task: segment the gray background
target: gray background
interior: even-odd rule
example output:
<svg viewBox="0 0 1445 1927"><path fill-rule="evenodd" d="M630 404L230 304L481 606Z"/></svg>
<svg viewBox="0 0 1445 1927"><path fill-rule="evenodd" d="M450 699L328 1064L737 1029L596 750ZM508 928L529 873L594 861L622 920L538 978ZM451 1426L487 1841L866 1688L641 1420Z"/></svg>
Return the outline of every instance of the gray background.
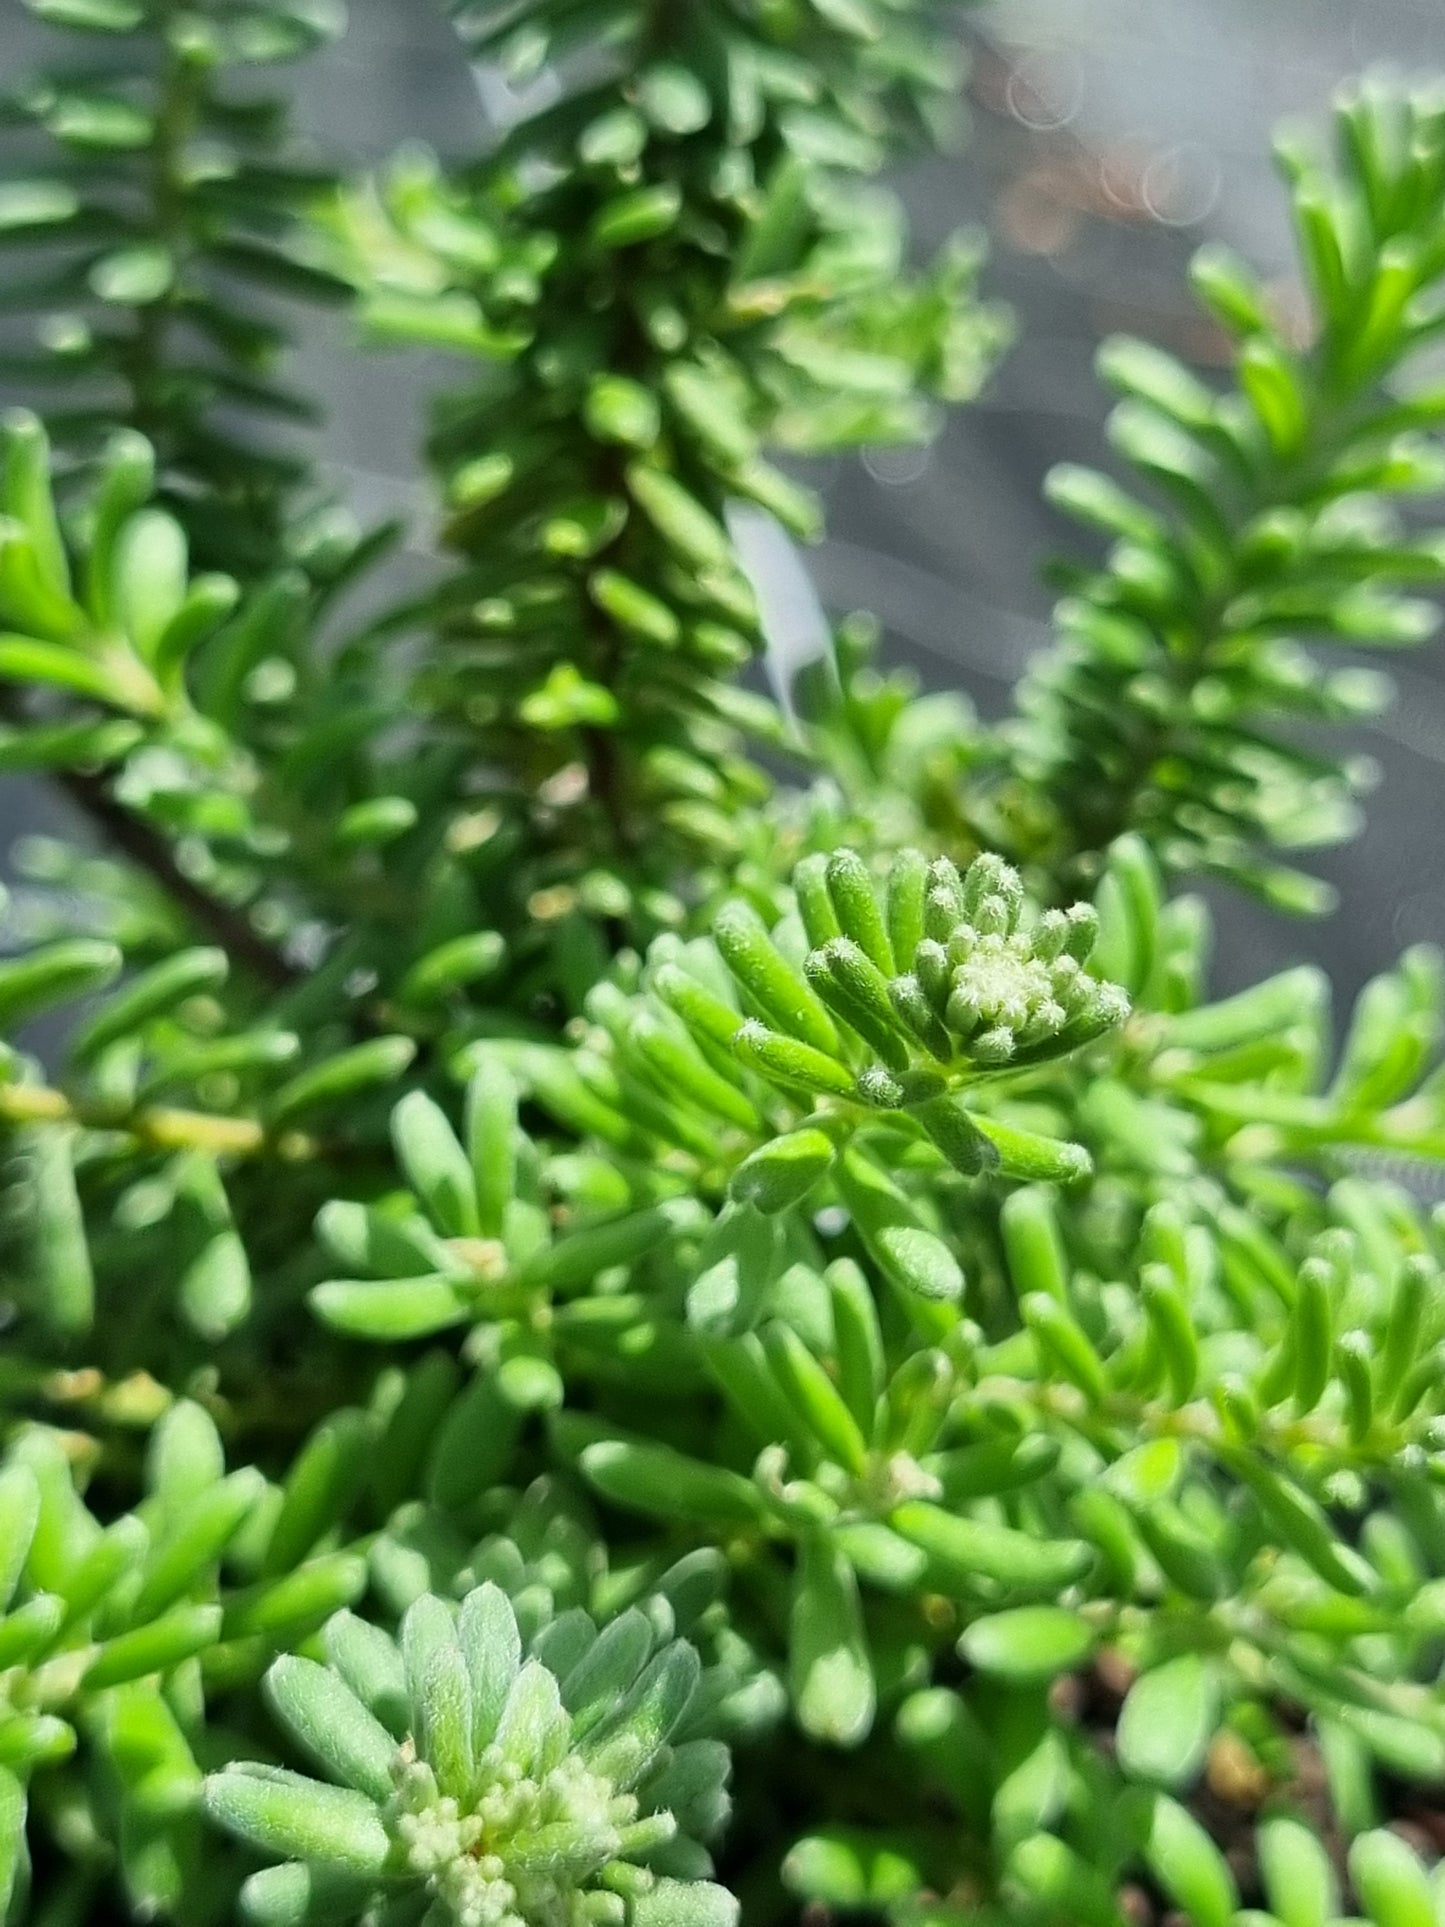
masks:
<svg viewBox="0 0 1445 1927"><path fill-rule="evenodd" d="M870 606L885 622L893 659L910 661L929 684L964 686L985 716L1001 714L1019 668L1047 639L1048 596L1037 575L1044 556L1073 538L1040 504L1039 480L1056 459L1099 459L1105 400L1091 373L1100 338L1123 328L1191 354L1204 340L1188 305L1183 269L1201 239L1225 237L1272 275L1290 274L1289 233L1269 158L1271 131L1288 114L1320 114L1341 76L1380 63L1445 75L1445 4L1440 0L1002 0L971 14L970 138L961 153L912 165L897 179L924 252L962 222L984 222L996 237L985 287L1015 307L1021 337L980 403L955 415L929 452L838 461L823 474L832 533L809 565L830 607ZM1222 894L1217 981L1229 987L1301 955L1321 959L1349 991L1410 942L1445 937L1445 651L1437 643L1399 665L1400 703L1367 737L1382 774L1362 839L1313 860L1340 888L1345 908L1321 924L1288 924ZM302 70L298 112L303 135L344 164L373 163L405 139L464 153L483 129L486 78L472 75L432 0L352 0L349 35ZM415 570L425 545L426 497L414 453L427 390L449 377L445 362L357 353L339 320L309 323L293 372L327 401L326 457L362 518L403 509L417 518ZM0 783L0 842L63 815L30 787ZM11 73L30 59L40 38L17 0L0 0L0 45Z"/></svg>

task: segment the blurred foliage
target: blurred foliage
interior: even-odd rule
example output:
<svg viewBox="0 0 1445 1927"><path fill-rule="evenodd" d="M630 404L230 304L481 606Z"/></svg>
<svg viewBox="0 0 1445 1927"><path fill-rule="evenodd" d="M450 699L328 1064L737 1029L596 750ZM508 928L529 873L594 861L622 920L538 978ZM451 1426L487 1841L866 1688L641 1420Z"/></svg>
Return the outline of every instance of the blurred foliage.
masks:
<svg viewBox="0 0 1445 1927"><path fill-rule="evenodd" d="M1445 110L1433 92L1365 87L1340 107L1335 161L1285 151L1317 313L1307 342L1287 338L1242 266L1206 250L1197 284L1239 351L1228 393L1137 343L1105 350L1131 486L1069 469L1054 494L1116 540L1098 568L1069 571L1059 640L998 729L881 671L867 622L844 621L797 677L775 572L816 511L775 457L931 433L938 404L969 397L1003 339L969 244L918 270L876 170L939 125L956 87L948 19L910 0L517 0L456 11L474 53L549 94L467 167L410 154L320 203L232 69L305 50L329 23L298 8L33 0L86 61L15 96L72 158L0 190L0 215L63 262L44 302L101 306L46 336L88 398L0 435L0 766L60 782L105 835L103 853L31 843L0 973L0 1917L51 1927L129 1920L431 1927L717 1927L856 1915L900 1927L1427 1926L1440 1917L1445 1728L1445 1221L1418 1200L1445 1163L1445 969L1422 947L1370 984L1335 1032L1328 983L1308 968L1214 999L1206 908L1175 883L1202 868L1309 909L1318 891L1273 855L1343 831L1357 775L1303 727L1361 713L1380 685L1302 645L1407 642L1423 633L1439 538L1395 529L1387 499L1437 488L1439 395L1406 383L1438 323ZM245 325L187 374L188 342L262 259L298 289L345 291L364 335L457 351L463 372L432 428L445 564L425 598L362 623L335 599L375 548L325 517L306 457L237 454ZM765 655L780 701L734 680Z"/></svg>

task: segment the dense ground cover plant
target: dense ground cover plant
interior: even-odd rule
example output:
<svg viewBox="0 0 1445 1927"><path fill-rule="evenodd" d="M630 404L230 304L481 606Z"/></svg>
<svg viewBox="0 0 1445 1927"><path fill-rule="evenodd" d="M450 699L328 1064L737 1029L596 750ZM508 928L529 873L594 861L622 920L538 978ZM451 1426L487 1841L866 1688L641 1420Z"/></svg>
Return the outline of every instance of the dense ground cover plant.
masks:
<svg viewBox="0 0 1445 1927"><path fill-rule="evenodd" d="M9 417L0 450L0 767L51 777L90 811L103 847L29 853L49 895L0 969L0 1916L45 1927L130 1919L484 1927L710 1927L851 1915L894 1923L1422 1927L1438 1918L1445 1745L1445 1232L1409 1182L1445 1160L1441 961L1417 948L1340 1015L1310 968L1213 998L1198 872L1313 910L1320 887L1285 856L1349 830L1360 771L1323 732L1385 698L1351 653L1429 633L1445 400L1419 367L1445 316L1445 106L1436 90L1362 85L1324 136L1283 148L1311 325L1287 330L1242 262L1208 248L1194 276L1231 359L1217 383L1134 341L1104 348L1123 480L1066 468L1052 493L1110 546L1066 567L1057 638L998 727L881 673L858 620L776 705L742 675L775 639L765 552L817 510L776 457L919 436L978 386L1005 337L965 242L917 270L878 169L946 118L953 21L925 0L470 0L453 11L471 51L550 95L465 168L406 154L376 181L335 183L295 159L242 69L300 54L341 23L304 0L26 0L58 34L53 71L12 91L17 147L0 223L31 264L8 300L39 409ZM338 595L373 553L249 412L290 413L273 313L236 295L236 276L353 302L362 335L453 349L462 375L432 425L443 565L426 600L362 622Z"/></svg>

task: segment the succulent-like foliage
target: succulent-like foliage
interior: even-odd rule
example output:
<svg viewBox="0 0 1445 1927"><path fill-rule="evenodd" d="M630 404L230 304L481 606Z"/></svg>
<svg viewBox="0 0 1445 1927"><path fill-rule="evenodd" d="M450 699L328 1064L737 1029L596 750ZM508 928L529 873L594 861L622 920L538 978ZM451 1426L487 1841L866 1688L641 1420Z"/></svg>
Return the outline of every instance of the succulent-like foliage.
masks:
<svg viewBox="0 0 1445 1927"><path fill-rule="evenodd" d="M34 416L0 435L0 768L57 780L108 840L102 853L26 848L0 969L0 1905L5 1927L169 1920L181 1927L723 1927L857 1916L899 1927L1424 1927L1439 1914L1438 1798L1445 1781L1445 1212L1445 970L1421 947L1369 984L1334 1038L1327 982L1305 967L1213 999L1206 909L1171 880L1203 866L1298 904L1310 891L1265 852L1341 827L1342 779L1286 740L1294 719L1354 710L1366 686L1304 662L1281 634L1402 640L1422 622L1387 586L1437 573L1433 540L1392 534L1380 499L1432 481L1434 400L1384 392L1434 326L1441 113L1432 95L1369 91L1345 104L1337 172L1290 160L1319 299L1317 340L1291 347L1241 272L1207 255L1199 283L1240 344L1233 397L1141 349L1111 350L1127 450L1172 508L1071 473L1055 488L1121 539L1064 605L1066 639L998 729L876 672L866 624L843 623L788 714L728 679L766 640L749 514L807 515L766 451L924 433L931 397L969 392L996 334L963 254L915 277L865 177L943 101L940 16L912 0L467 5L457 24L519 87L542 66L554 95L468 169L406 159L300 239L270 160L199 164L199 129L258 136L207 62L299 50L321 22L298 9L36 0L37 13L161 64L24 97L95 150L64 183L14 185L0 217L91 250L61 281L109 305L76 368L127 367L132 325L156 350L144 441L129 389L84 423L85 475L57 474ZM177 387L176 345L211 313L233 205L284 258L345 264L372 330L458 348L479 371L437 416L450 562L437 595L356 635L321 617L342 574L277 572L292 484L209 438L238 336ZM178 169L172 211L104 212L130 152Z"/></svg>
<svg viewBox="0 0 1445 1927"><path fill-rule="evenodd" d="M420 1212L383 1220L355 1204L328 1205L318 1227L336 1259L373 1275L326 1281L312 1295L319 1315L342 1330L377 1337L417 1336L479 1318L514 1331L514 1370L539 1349L525 1331L528 1311L548 1306L548 1339L563 1341L573 1321L555 1306L603 1267L630 1266L640 1279L709 1227L701 1196L729 1203L704 1246L706 1276L747 1263L749 1296L759 1305L785 1244L757 1247L760 1221L794 1211L833 1186L879 1253L887 1276L905 1292L955 1298L963 1285L955 1264L889 1174L901 1141L930 1146L961 1173L1070 1180L1089 1171L1087 1152L1009 1121L1009 1100L988 1106L990 1082L1047 1064L1108 1034L1128 1011L1124 993L1083 970L1098 922L1088 906L1045 914L1021 930L1022 884L1006 864L985 856L961 879L949 861L901 853L880 893L854 850L799 865L796 915L771 935L750 905L734 899L717 912L714 944L658 941L641 997L599 985L577 1050L486 1043L476 1050L464 1146L431 1098L413 1092L394 1113L393 1138ZM625 1209L580 1206L589 1219L554 1236L542 1213L536 1154L519 1155L518 1082L560 1120L634 1157L662 1157L673 1174L624 1188ZM699 1282L688 1303L705 1320L710 1288ZM820 935L801 972L788 957ZM752 1229L754 1249L726 1251Z"/></svg>
<svg viewBox="0 0 1445 1927"><path fill-rule="evenodd" d="M285 1508L264 1519L267 1479L254 1465L225 1474L222 1442L208 1414L191 1402L172 1404L152 1381L101 1390L56 1382L40 1387L60 1407L68 1401L127 1429L151 1427L142 1493L133 1510L96 1517L81 1492L100 1467L96 1440L36 1424L18 1431L0 1468L0 1707L1 1895L20 1910L32 1878L25 1805L33 1787L52 1826L116 1840L124 1898L138 1917L212 1910L228 1890L209 1879L197 1808L208 1667L248 1669L247 1641L264 1652L267 1636L302 1637L361 1588L366 1569L355 1557L316 1562L245 1588L222 1587L221 1561L246 1564L245 1539L262 1555ZM33 1837L38 1847L47 1827L39 1818ZM59 1806L47 1806L47 1789L60 1793Z"/></svg>
<svg viewBox="0 0 1445 1927"><path fill-rule="evenodd" d="M683 1641L659 1644L653 1622L637 1609L600 1631L584 1614L551 1625L525 1654L513 1607L499 1587L487 1583L468 1593L455 1610L430 1593L411 1604L395 1643L345 1614L327 1633L328 1666L300 1656L278 1659L266 1677L267 1696L278 1719L327 1778L324 1783L280 1768L236 1764L207 1782L205 1807L228 1831L284 1864L250 1878L242 1901L253 1920L301 1919L320 1901L331 1918L354 1918L371 1908L380 1887L387 1920L426 1919L469 1927L685 1922L722 1927L736 1919L736 1904L718 1887L654 1869L707 1865L700 1846L726 1819L728 1754L690 1719L701 1675L696 1653Z"/></svg>
<svg viewBox="0 0 1445 1927"><path fill-rule="evenodd" d="M300 214L327 179L287 150L285 102L258 96L239 76L253 66L294 61L339 32L344 16L329 0L275 0L241 9L209 0L183 7L157 0L24 0L30 11L55 29L54 65L10 87L8 119L29 132L0 201L0 239L27 250L33 262L23 304L10 291L8 311L28 308L32 340L16 343L9 367L47 393L46 416L69 450L90 459L117 424L131 427L155 445L165 499L183 509L191 539L207 564L250 575L277 565L307 469L266 426L310 421L309 400L277 384L273 370L285 343L271 296L336 299L346 288L308 255ZM311 560L324 567L326 532L316 527ZM308 544L292 539L292 553L304 557Z"/></svg>
<svg viewBox="0 0 1445 1927"><path fill-rule="evenodd" d="M366 729L377 723L383 691L399 694L383 665L359 643L340 661L318 662L308 653L325 594L289 571L243 588L229 575L192 573L186 511L157 501L154 450L139 435L120 429L97 459L88 488L68 513L59 509L46 436L35 416L15 410L0 428L0 496L4 517L0 594L0 769L53 774L125 856L160 885L139 915L134 882L122 890L102 868L58 861L71 888L87 898L88 920L133 936L137 962L165 959L166 971L113 1014L104 1041L130 1035L138 1023L181 1008L213 1032L221 1012L194 999L234 967L279 992L300 984L296 955L329 957L328 989L278 1007L253 1052L210 1062L195 1056L172 1086L220 1072L273 1074L302 1050L286 1014L305 1032L319 1021L342 1047L357 1042L355 1008L389 968L386 1014L417 1037L443 1027L471 986L496 974L506 941L480 922L474 882L506 854L473 834L478 814L455 808L414 896L402 881L421 807L382 773L389 759L378 743L356 741L358 710ZM373 1034L338 1081L300 1087L301 1108L334 1101L397 1074L415 1053L407 1037L389 1043ZM190 974L165 952L198 935L224 953ZM324 824L310 818L315 798L326 786L340 810ZM414 780L431 795L445 773L423 765ZM35 998L77 994L84 986L44 988L37 978ZM388 1031L379 997L363 1030ZM347 982L365 985L336 1004L332 992Z"/></svg>
<svg viewBox="0 0 1445 1927"><path fill-rule="evenodd" d="M728 900L715 914L711 947L660 940L651 957L648 1004L631 1015L605 990L595 993L591 1013L618 1058L627 1091L689 1098L700 1113L764 1139L732 1179L733 1196L772 1211L798 1203L871 1111L908 1117L965 1173L1004 1168L1012 1175L1062 1176L1082 1170L1066 1153L961 1102L964 1091L986 1093L991 1073L1022 1073L1081 1048L1118 1026L1129 1009L1124 991L1086 972L1098 920L1086 904L1021 923L1025 897L1019 876L995 857L980 857L962 879L951 862L906 849L894 858L881 891L856 851L806 858L793 874L795 912L770 932L745 900ZM716 1082L720 1050L760 1082L767 1096L752 1097L750 1114ZM776 1138L779 1095L808 1114L800 1132ZM1030 1158L1059 1159L1058 1168L1031 1167Z"/></svg>
<svg viewBox="0 0 1445 1927"><path fill-rule="evenodd" d="M1132 473L1128 487L1092 470L1062 466L1049 479L1053 502L1112 541L1101 568L1070 568L1056 647L1025 680L1005 818L1016 812L1020 847L1077 876L1121 832L1145 833L1171 871L1221 872L1292 908L1320 905L1318 886L1271 861L1273 851L1313 847L1350 833L1364 771L1301 740L1301 726L1367 716L1389 697L1377 673L1319 662L1300 645L1321 643L1353 649L1416 644L1434 631L1434 606L1409 590L1439 581L1445 557L1437 530L1399 517L1394 502L1439 493L1438 396L1416 372L1438 332L1441 264L1440 185L1445 178L1445 113L1434 90L1398 93L1367 82L1338 105L1333 160L1297 137L1282 143L1309 309L1305 324L1277 313L1249 267L1223 248L1205 248L1194 261L1195 293L1228 343L1234 381L1221 392L1159 348L1120 338L1101 351L1101 374L1124 397L1110 420L1111 442Z"/></svg>
<svg viewBox="0 0 1445 1927"><path fill-rule="evenodd" d="M533 814L530 844L548 854L532 884L575 894L591 870L593 903L626 911L643 878L671 893L676 852L706 858L734 847L733 815L761 800L759 770L736 749L737 726L776 735L779 723L728 685L765 639L740 533L758 507L804 537L817 533L818 505L767 458L775 448L829 449L930 433L933 397L964 399L977 389L1000 339L1000 317L972 300L978 249L961 238L922 274L907 269L900 210L870 179L904 129L948 102L955 61L927 6L806 5L744 10L712 1L686 10L620 5L584 50L572 5L461 5L453 11L475 52L520 79L548 62L561 97L513 125L481 163L451 180L415 156L345 205L342 224L372 334L448 347L479 362L477 378L443 404L432 448L447 495L444 539L465 561L439 600L440 642L423 671L421 700L468 731L479 756L505 759L498 803ZM668 921L665 899L640 905L643 926Z"/></svg>

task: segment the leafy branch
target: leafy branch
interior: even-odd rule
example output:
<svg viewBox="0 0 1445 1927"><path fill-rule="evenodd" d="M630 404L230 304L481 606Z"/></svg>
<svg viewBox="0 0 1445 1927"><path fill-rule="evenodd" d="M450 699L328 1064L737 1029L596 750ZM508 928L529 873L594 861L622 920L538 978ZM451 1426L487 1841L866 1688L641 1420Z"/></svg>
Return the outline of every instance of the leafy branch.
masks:
<svg viewBox="0 0 1445 1927"><path fill-rule="evenodd" d="M1388 686L1372 671L1326 668L1300 644L1371 648L1417 644L1435 629L1433 606L1404 592L1439 581L1445 557L1436 534L1406 532L1391 510L1393 498L1435 495L1441 485L1434 390L1409 391L1409 372L1437 335L1442 259L1438 190L1445 177L1445 123L1430 93L1394 94L1367 84L1340 104L1333 164L1296 138L1282 145L1310 310L1304 339L1297 339L1243 262L1213 245L1195 259L1194 291L1231 345L1234 384L1219 394L1175 358L1143 343L1118 339L1101 352L1103 377L1124 395L1109 424L1115 450L1134 473L1128 484L1073 466L1056 470L1048 487L1054 505L1112 540L1101 569L1068 568L1058 644L1022 684L1019 721L1006 734L1018 757L983 808L1000 839L1076 884L1123 831L1143 833L1169 871L1228 875L1286 908L1324 908L1322 887L1270 857L1347 835L1363 770L1314 748L1303 727L1366 716L1387 700Z"/></svg>

